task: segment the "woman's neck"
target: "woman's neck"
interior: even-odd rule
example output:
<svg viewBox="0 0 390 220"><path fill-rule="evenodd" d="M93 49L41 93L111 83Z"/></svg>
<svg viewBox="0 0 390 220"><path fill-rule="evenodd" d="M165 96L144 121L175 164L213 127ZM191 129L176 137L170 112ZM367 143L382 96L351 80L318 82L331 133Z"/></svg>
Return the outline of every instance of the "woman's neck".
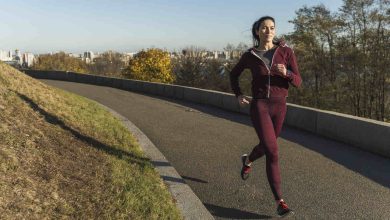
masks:
<svg viewBox="0 0 390 220"><path fill-rule="evenodd" d="M260 44L258 47L258 49L263 50L269 50L273 48L275 46L272 41L271 42L261 43Z"/></svg>

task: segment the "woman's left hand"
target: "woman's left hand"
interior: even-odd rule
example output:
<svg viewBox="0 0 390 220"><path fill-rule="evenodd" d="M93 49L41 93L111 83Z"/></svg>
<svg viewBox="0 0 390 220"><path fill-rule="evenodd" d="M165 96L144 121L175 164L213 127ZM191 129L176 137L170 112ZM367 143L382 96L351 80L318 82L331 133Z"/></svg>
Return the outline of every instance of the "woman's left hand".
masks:
<svg viewBox="0 0 390 220"><path fill-rule="evenodd" d="M280 74L281 72L282 76L286 77L287 73L287 69L284 64L276 64L275 67L276 65L276 69Z"/></svg>

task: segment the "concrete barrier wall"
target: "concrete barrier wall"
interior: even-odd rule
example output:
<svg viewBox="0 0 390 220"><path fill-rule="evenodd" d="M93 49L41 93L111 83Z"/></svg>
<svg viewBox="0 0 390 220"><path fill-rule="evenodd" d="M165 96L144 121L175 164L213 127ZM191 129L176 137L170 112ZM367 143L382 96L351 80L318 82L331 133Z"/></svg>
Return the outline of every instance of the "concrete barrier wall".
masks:
<svg viewBox="0 0 390 220"><path fill-rule="evenodd" d="M339 113L310 108L288 103L288 108L285 123L289 126L294 127L355 146L364 150L390 158L390 123L386 123ZM45 71L23 70L26 74L38 79L48 79L70 81L112 87L124 90L162 96L189 101L200 104L209 105L231 111L249 114L249 105L244 106L240 106L233 94L215 91L183 86L124 79L115 78L70 72L54 71Z"/></svg>

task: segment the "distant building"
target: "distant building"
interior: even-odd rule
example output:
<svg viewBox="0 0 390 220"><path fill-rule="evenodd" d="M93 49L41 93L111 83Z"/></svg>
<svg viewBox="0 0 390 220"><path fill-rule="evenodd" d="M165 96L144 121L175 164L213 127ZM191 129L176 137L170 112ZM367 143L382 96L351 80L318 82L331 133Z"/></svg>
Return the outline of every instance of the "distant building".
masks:
<svg viewBox="0 0 390 220"><path fill-rule="evenodd" d="M243 53L244 52L239 50L235 50L233 51L232 52L230 57L231 59L240 58Z"/></svg>
<svg viewBox="0 0 390 220"><path fill-rule="evenodd" d="M35 55L31 53L24 53L22 57L22 66L25 67L30 67L34 64L35 60Z"/></svg>
<svg viewBox="0 0 390 220"><path fill-rule="evenodd" d="M22 58L21 53L17 48L15 51L15 55L14 55L12 60L17 62L18 65L22 65Z"/></svg>
<svg viewBox="0 0 390 220"><path fill-rule="evenodd" d="M127 52L129 53L124 53L131 58L133 58L135 55L136 54L139 52Z"/></svg>
<svg viewBox="0 0 390 220"><path fill-rule="evenodd" d="M213 51L212 54L213 59L218 59L218 51Z"/></svg>
<svg viewBox="0 0 390 220"><path fill-rule="evenodd" d="M228 57L228 53L229 52L226 51L218 53L218 59L230 59Z"/></svg>
<svg viewBox="0 0 390 220"><path fill-rule="evenodd" d="M17 48L15 51L15 57L14 55L13 60L16 60L14 61L18 62L19 65L22 65L22 58L21 53Z"/></svg>
<svg viewBox="0 0 390 220"><path fill-rule="evenodd" d="M180 54L178 52L174 51L175 52L169 52L169 54L171 58L175 58L180 57Z"/></svg>
<svg viewBox="0 0 390 220"><path fill-rule="evenodd" d="M88 52L84 52L83 60L88 64L92 63L94 58L94 53L91 51L86 51Z"/></svg>
<svg viewBox="0 0 390 220"><path fill-rule="evenodd" d="M15 56L17 57L21 57L21 53L17 48L15 51Z"/></svg>
<svg viewBox="0 0 390 220"><path fill-rule="evenodd" d="M96 53L94 53L94 60L102 57L104 55L102 53L98 52Z"/></svg>
<svg viewBox="0 0 390 220"><path fill-rule="evenodd" d="M88 58L92 60L94 56L94 53L91 51L87 51L89 52L84 52L84 58Z"/></svg>
<svg viewBox="0 0 390 220"><path fill-rule="evenodd" d="M190 50L185 49L181 51L183 56L196 57L202 57L208 59L230 60L233 59L238 58L244 53L241 51L236 50L230 51L199 51L188 49Z"/></svg>
<svg viewBox="0 0 390 220"><path fill-rule="evenodd" d="M4 51L0 50L0 61L12 61L12 52L10 51Z"/></svg>
<svg viewBox="0 0 390 220"><path fill-rule="evenodd" d="M125 53L124 52L123 57L122 61L127 64L128 64L130 60L134 57L135 54L137 54L137 52L127 52L129 53Z"/></svg>
<svg viewBox="0 0 390 220"><path fill-rule="evenodd" d="M75 58L82 59L83 58L82 54L78 54L70 53L69 56Z"/></svg>

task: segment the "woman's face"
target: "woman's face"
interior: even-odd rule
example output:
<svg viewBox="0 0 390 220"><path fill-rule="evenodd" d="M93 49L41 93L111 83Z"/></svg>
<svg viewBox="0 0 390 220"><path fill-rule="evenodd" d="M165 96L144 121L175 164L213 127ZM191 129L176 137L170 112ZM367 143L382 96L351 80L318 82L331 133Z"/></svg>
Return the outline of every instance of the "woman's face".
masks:
<svg viewBox="0 0 390 220"><path fill-rule="evenodd" d="M273 21L268 19L269 20L264 20L260 25L259 29L257 32L258 36L259 34L260 41L265 43L269 42L273 42L272 41L275 35L275 26Z"/></svg>

